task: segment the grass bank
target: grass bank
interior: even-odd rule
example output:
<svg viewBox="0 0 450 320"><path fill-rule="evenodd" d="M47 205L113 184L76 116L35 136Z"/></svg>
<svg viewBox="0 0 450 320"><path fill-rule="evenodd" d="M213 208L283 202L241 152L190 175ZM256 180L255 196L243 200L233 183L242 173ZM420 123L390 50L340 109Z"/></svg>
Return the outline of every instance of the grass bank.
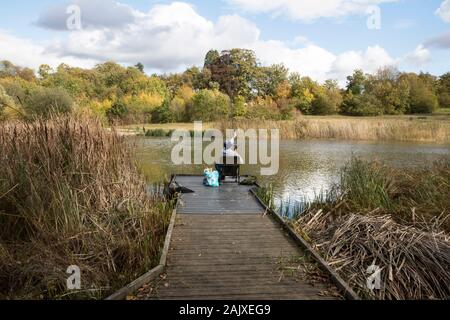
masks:
<svg viewBox="0 0 450 320"><path fill-rule="evenodd" d="M172 206L159 194L149 195L146 184L137 170L128 144L114 131L105 131L96 120L63 117L29 123L16 122L4 123L0 126L0 221L2 229L0 236L0 298L17 299L61 299L78 298L99 299L128 283L157 264ZM67 291L66 284L67 277L66 270L70 265L78 265L81 270L82 291Z"/></svg>
<svg viewBox="0 0 450 320"><path fill-rule="evenodd" d="M217 124L219 129L233 128L248 129L279 129L281 138L284 139L328 139L351 140L378 141L406 141L429 142L437 142L441 143L450 141L450 117L446 116L439 116L421 117L415 116L407 117L405 116L362 118L334 116L332 117L302 117L296 120L286 121L242 120L223 121Z"/></svg>
<svg viewBox="0 0 450 320"><path fill-rule="evenodd" d="M434 142L443 143L450 142L450 114L444 112L426 116L400 116L366 117L324 116L302 116L295 120L284 121L258 120L239 119L233 120L225 120L215 123L203 123L203 129L216 128L222 130L231 128L250 129L280 129L281 139L328 139L374 141L398 141L421 142ZM118 132L123 135L145 135L155 137L167 137L175 130L181 130L194 131L194 123L170 123L168 124L153 124L124 126L118 128Z"/></svg>
<svg viewBox="0 0 450 320"><path fill-rule="evenodd" d="M355 159L342 170L341 181L325 199L320 199L310 205L306 211L298 214L293 224L297 232L310 242L318 250L328 263L340 273L360 295L368 299L448 299L450 295L450 213L450 159L446 158L425 169L393 169L376 162L370 163ZM381 268L381 289L372 291L367 288L367 270L372 264Z"/></svg>

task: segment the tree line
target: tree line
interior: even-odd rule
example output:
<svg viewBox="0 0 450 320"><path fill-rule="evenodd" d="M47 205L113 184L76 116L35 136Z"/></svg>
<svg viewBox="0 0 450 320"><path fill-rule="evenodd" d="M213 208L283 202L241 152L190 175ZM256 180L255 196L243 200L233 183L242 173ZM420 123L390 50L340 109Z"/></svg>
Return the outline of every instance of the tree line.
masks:
<svg viewBox="0 0 450 320"><path fill-rule="evenodd" d="M99 64L91 69L77 68L62 64L54 71L49 65L41 65L37 71L15 65L8 61L0 61L0 117L44 117L54 113L82 112L94 115L109 123L159 123L191 121L195 120L214 121L225 118L237 118L287 120L300 114L311 115L329 115L338 114L356 116L367 116L433 113L437 108L450 108L450 72L438 77L425 73L403 73L393 68L383 68L372 75L356 69L347 79L346 88L340 88L336 80L330 79L321 83L295 72L291 72L283 65L262 66L253 51L244 49L233 49L220 52L211 49L206 55L203 68L192 67L181 73L161 75L145 75L143 63L128 68L113 62Z"/></svg>

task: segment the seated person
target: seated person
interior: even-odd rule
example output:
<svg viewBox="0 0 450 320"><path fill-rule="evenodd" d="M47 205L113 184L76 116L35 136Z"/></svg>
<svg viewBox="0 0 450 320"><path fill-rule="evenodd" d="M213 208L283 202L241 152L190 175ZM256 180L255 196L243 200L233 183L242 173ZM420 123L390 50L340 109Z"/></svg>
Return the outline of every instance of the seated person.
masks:
<svg viewBox="0 0 450 320"><path fill-rule="evenodd" d="M244 162L242 157L236 152L237 146L235 142L236 138L236 135L233 139L229 140L224 143L224 148L222 154L222 156L217 160L216 165L216 169L219 173L222 172L222 166L225 164L233 164L242 165ZM224 158L225 158L227 163L222 163L224 162ZM222 175L221 180L224 180L225 176L224 178ZM234 163L235 159L237 159L237 163Z"/></svg>

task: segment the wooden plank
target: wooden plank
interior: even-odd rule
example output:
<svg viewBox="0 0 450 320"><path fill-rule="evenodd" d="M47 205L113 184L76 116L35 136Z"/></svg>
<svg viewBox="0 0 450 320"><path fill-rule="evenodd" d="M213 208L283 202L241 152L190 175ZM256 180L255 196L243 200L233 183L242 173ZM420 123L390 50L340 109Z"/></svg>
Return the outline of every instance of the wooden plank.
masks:
<svg viewBox="0 0 450 320"><path fill-rule="evenodd" d="M339 288L343 291L345 296L349 299L354 300L360 300L360 298L346 282L338 275L318 253L302 238L284 221L284 219L272 210L266 207L267 211L278 221L298 244L310 253L323 269L328 273ZM264 205L263 201L260 199L254 191L252 191L254 195L262 205Z"/></svg>
<svg viewBox="0 0 450 320"><path fill-rule="evenodd" d="M280 224L269 215L264 214L266 210L250 191L253 187L227 183L219 188L204 188L202 177L184 176L175 178L177 182L195 192L181 195L178 208L178 218L175 222L172 237L166 259L166 275L152 283L153 292L148 298L157 299L170 299L174 298L185 299L197 298L216 299L243 299L251 297L255 299L333 299L335 296L322 296L328 287L324 282L314 287L308 280L305 265L311 265L296 243Z"/></svg>

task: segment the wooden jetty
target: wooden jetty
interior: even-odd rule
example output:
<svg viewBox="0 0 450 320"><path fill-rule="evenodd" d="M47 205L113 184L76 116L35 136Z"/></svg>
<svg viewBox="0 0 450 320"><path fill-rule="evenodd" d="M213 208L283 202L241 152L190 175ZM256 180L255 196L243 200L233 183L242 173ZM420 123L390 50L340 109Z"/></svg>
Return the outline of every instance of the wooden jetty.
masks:
<svg viewBox="0 0 450 320"><path fill-rule="evenodd" d="M171 231L169 248L166 258L165 272L140 293L140 299L172 299L195 300L199 299L252 300L293 299L300 300L323 299L335 299L348 296L347 287L331 284L337 274L327 274L326 270L318 273L318 264L305 249L300 246L298 241L280 220L273 216L250 190L256 186L246 186L235 183L225 183L219 188L211 188L203 186L203 178L199 176L176 176L176 182L195 192L180 195L176 211L176 221Z"/></svg>

